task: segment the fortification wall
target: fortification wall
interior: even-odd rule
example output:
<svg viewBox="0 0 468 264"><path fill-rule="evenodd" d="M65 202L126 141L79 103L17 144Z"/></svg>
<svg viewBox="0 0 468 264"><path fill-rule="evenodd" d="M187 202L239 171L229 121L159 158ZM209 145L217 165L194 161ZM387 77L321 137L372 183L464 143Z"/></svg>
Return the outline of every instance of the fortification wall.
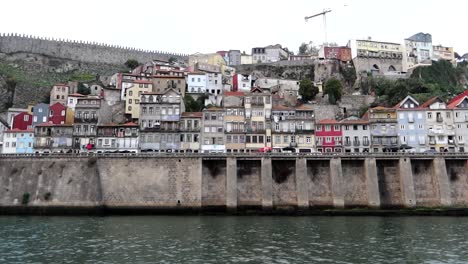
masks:
<svg viewBox="0 0 468 264"><path fill-rule="evenodd" d="M466 208L468 201L465 170L468 158L395 157L293 157L289 156L249 157L170 156L88 157L20 157L4 155L0 159L0 214L15 210L45 212L51 208L64 208L71 211L87 208L112 212L165 212L169 211L190 212L201 210L239 212L247 210L262 212L311 212L319 208L398 208L433 207Z"/></svg>
<svg viewBox="0 0 468 264"><path fill-rule="evenodd" d="M151 50L146 50L94 42L88 42L63 39L55 39L35 37L15 34L3 34L0 34L0 53L15 53L19 52L34 53L50 56L85 62L96 63L119 64L120 65L124 63L129 59L134 59L140 62L145 62L157 59L162 60L168 60L171 56L183 61L188 60L188 54L173 53Z"/></svg>

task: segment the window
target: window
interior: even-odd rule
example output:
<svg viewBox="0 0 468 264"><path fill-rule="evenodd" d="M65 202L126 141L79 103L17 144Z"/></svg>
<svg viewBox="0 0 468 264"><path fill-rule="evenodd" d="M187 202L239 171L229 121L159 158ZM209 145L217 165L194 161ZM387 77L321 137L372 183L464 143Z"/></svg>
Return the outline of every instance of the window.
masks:
<svg viewBox="0 0 468 264"><path fill-rule="evenodd" d="M128 111L132 111L132 107L130 106L128 106Z"/></svg>
<svg viewBox="0 0 468 264"><path fill-rule="evenodd" d="M129 96L133 96L133 91L129 91Z"/></svg>
<svg viewBox="0 0 468 264"><path fill-rule="evenodd" d="M24 115L24 121L29 121L29 115Z"/></svg>
<svg viewBox="0 0 468 264"><path fill-rule="evenodd" d="M326 125L325 127L325 131L331 131L331 126L330 125Z"/></svg>
<svg viewBox="0 0 468 264"><path fill-rule="evenodd" d="M129 99L129 104L132 104L132 99Z"/></svg>
<svg viewBox="0 0 468 264"><path fill-rule="evenodd" d="M306 137L306 143L311 143L311 137L307 136L309 137Z"/></svg>
<svg viewBox="0 0 468 264"><path fill-rule="evenodd" d="M427 113L427 118L430 119L432 119L432 113L430 112Z"/></svg>
<svg viewBox="0 0 468 264"><path fill-rule="evenodd" d="M41 109L40 107L38 110L39 113L42 113L43 111L42 107Z"/></svg>
<svg viewBox="0 0 468 264"><path fill-rule="evenodd" d="M332 141L332 137L326 137L325 140L326 143L331 143Z"/></svg>

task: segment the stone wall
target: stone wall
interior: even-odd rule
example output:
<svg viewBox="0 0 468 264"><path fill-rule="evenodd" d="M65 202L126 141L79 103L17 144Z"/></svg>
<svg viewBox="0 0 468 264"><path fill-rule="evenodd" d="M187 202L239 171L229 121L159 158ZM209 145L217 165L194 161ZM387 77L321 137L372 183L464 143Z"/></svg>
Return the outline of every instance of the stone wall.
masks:
<svg viewBox="0 0 468 264"><path fill-rule="evenodd" d="M468 203L468 189L466 169L468 158L462 159L390 157L304 157L298 158L282 156L262 157L228 157L172 156L145 157L139 156L117 157L84 157L80 156L34 157L4 155L0 157L0 187L3 192L0 196L0 213L15 210L46 212L51 208L64 208L70 211L88 208L121 212L130 211L149 212L172 211L189 212L202 210L213 211L227 211L285 212L303 212L312 209L369 207L369 208L466 207Z"/></svg>
<svg viewBox="0 0 468 264"><path fill-rule="evenodd" d="M54 57L63 58L78 61L95 63L120 64L124 63L129 59L134 59L138 61L143 62L154 60L167 60L172 56L184 61L188 59L188 55L184 54L145 50L106 44L93 42L88 42L59 39L47 39L22 35L0 34L0 52L5 53L14 53L21 52L42 54Z"/></svg>

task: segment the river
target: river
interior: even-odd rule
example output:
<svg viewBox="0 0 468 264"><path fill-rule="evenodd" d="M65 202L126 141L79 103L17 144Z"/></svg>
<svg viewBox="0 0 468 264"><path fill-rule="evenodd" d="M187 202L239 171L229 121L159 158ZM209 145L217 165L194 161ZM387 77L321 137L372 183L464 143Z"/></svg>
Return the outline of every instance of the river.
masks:
<svg viewBox="0 0 468 264"><path fill-rule="evenodd" d="M287 217L245 216L238 217L226 216L120 216L98 217L6 217L0 217L0 263L468 263L468 218L460 217Z"/></svg>

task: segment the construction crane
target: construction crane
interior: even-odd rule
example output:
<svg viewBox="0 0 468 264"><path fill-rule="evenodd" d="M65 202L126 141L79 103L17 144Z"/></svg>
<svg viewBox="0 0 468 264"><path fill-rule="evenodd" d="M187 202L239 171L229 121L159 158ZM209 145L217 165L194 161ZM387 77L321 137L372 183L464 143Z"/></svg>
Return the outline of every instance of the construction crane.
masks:
<svg viewBox="0 0 468 264"><path fill-rule="evenodd" d="M325 37L324 41L324 45L328 45L327 38L326 21L326 13L328 13L332 11L331 9L324 9L323 12L309 16L307 16L305 17L305 21L306 23L309 19L323 15L324 31Z"/></svg>

